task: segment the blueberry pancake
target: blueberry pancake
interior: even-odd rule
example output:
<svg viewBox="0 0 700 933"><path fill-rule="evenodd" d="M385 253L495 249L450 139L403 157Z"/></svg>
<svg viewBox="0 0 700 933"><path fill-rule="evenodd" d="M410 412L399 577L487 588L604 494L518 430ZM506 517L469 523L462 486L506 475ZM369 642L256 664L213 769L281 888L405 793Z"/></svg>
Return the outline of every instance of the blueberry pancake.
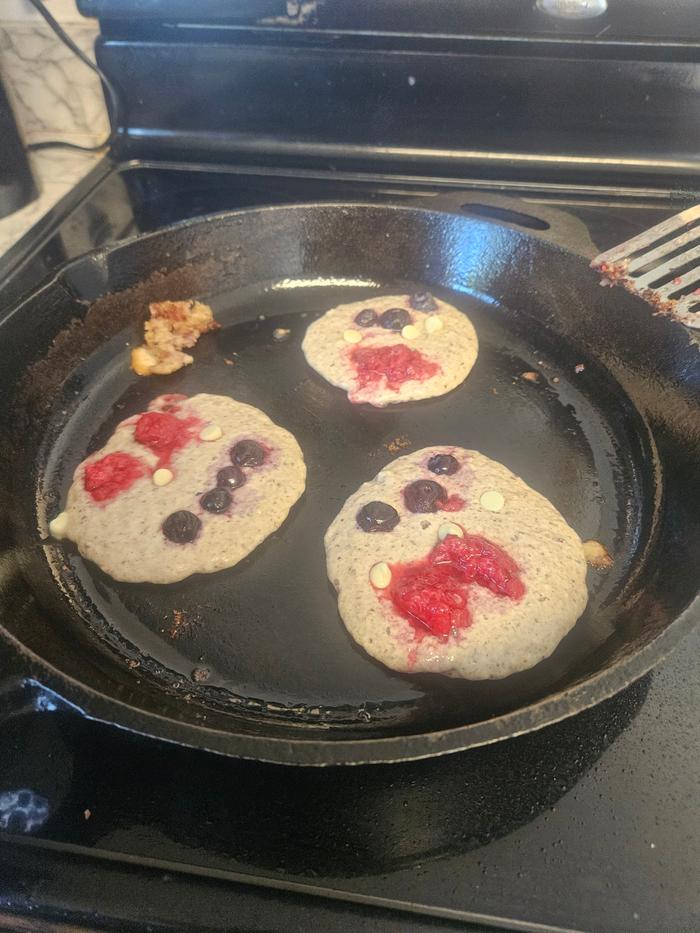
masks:
<svg viewBox="0 0 700 933"><path fill-rule="evenodd" d="M405 672L435 672L471 679L498 679L529 668L550 655L582 613L587 603L586 564L581 540L551 503L503 466L477 452L454 447L427 448L396 459L349 498L325 535L328 576L337 590L340 615L351 635L370 655L394 670Z"/></svg>
<svg viewBox="0 0 700 933"><path fill-rule="evenodd" d="M53 536L73 539L83 557L91 559L117 581L171 583L195 573L208 573L234 566L283 524L290 509L304 491L306 471L302 451L293 436L255 408L223 396L199 394L192 397L165 395L154 399L147 412L122 420L104 447L76 467L65 510L48 525Z"/></svg>
<svg viewBox="0 0 700 933"><path fill-rule="evenodd" d="M462 383L472 369L478 355L478 342L475 330L465 314L426 292L410 295L388 296L341 305L326 312L308 327L301 347L309 365L331 384L345 390L352 403L368 403L377 407L443 395Z"/></svg>

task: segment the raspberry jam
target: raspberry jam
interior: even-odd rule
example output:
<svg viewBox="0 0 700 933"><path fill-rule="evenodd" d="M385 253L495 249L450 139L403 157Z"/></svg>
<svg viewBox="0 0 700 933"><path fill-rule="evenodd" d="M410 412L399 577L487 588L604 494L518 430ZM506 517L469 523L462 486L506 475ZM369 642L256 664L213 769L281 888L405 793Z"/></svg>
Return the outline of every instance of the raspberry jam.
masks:
<svg viewBox="0 0 700 933"><path fill-rule="evenodd" d="M115 452L107 455L85 467L83 479L85 489L95 501L102 502L113 498L121 492L126 490L147 471L141 461L127 453Z"/></svg>
<svg viewBox="0 0 700 933"><path fill-rule="evenodd" d="M175 413L179 411L180 407L179 403L187 399L187 395L176 393L170 393L159 397L157 401L158 406L164 411Z"/></svg>
<svg viewBox="0 0 700 933"><path fill-rule="evenodd" d="M136 441L150 449L158 458L157 469L168 466L174 453L185 446L196 436L201 423L200 419L192 417L184 419L177 418L170 412L149 411L143 414L137 420L134 435Z"/></svg>
<svg viewBox="0 0 700 933"><path fill-rule="evenodd" d="M422 381L436 375L440 370L439 365L427 359L418 351L403 344L394 344L389 346L371 347L356 346L350 352L350 359L356 371L359 387L364 388L378 383L385 378L387 387L397 391L405 381Z"/></svg>
<svg viewBox="0 0 700 933"><path fill-rule="evenodd" d="M465 500L460 496L456 494L451 494L447 500L442 503L440 507L442 511L455 512L462 510L465 505Z"/></svg>
<svg viewBox="0 0 700 933"><path fill-rule="evenodd" d="M391 565L392 581L387 594L399 614L413 625L419 635L430 634L446 642L453 629L467 628L472 621L468 606L468 587L473 583L486 588L496 595L519 601L525 591L516 563L498 546L479 536L465 534L463 538L450 535L437 545L426 558L408 563Z"/></svg>

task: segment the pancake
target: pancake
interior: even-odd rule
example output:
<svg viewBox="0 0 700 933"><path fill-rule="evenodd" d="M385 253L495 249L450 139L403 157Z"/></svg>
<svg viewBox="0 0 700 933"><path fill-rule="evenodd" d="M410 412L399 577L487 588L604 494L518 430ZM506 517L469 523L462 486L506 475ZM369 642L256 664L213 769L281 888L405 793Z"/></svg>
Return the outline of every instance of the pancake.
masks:
<svg viewBox="0 0 700 933"><path fill-rule="evenodd" d="M587 603L586 566L581 540L551 503L503 466L477 452L455 447L427 448L396 459L350 496L325 535L328 575L338 593L339 613L350 634L370 655L392 669L403 672L435 672L474 680L502 678L529 668L550 655L580 617Z"/></svg>
<svg viewBox="0 0 700 933"><path fill-rule="evenodd" d="M219 328L219 324L214 320L211 307L193 299L188 301L166 301L156 302L149 305L149 319L144 322L144 344L133 349L131 353L131 369L140 376L170 374L193 362L193 357L183 350L193 347L201 335Z"/></svg>
<svg viewBox="0 0 700 933"><path fill-rule="evenodd" d="M452 306L426 293L388 296L340 305L326 312L308 327L301 347L309 365L331 384L345 390L352 403L368 403L377 407L443 395L462 383L472 369L478 354L478 342L475 330L466 315Z"/></svg>
<svg viewBox="0 0 700 933"><path fill-rule="evenodd" d="M74 540L81 554L118 581L171 583L195 573L209 573L234 566L282 525L290 509L304 491L306 471L302 451L293 436L255 408L223 396L200 394L190 397L167 395L154 399L147 412L122 421L103 448L84 460L76 469L64 512L49 524L52 535Z"/></svg>

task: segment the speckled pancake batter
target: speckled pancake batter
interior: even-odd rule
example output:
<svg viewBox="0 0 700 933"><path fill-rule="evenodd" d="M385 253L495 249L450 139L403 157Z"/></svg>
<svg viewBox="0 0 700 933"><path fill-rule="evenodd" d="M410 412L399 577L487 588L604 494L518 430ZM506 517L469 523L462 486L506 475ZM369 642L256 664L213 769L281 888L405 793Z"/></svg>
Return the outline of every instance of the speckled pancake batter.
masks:
<svg viewBox="0 0 700 933"><path fill-rule="evenodd" d="M289 432L274 424L262 411L224 396L201 394L191 397L164 395L152 401L148 412L123 420L103 448L86 459L76 469L64 512L49 524L54 537L68 537L76 543L82 555L93 561L117 581L171 583L195 573L209 573L235 565L284 523L290 509L304 491L306 470L300 446Z"/></svg>
<svg viewBox="0 0 700 933"><path fill-rule="evenodd" d="M474 365L478 352L478 340L472 324L464 313L427 293L380 297L342 305L328 311L308 327L302 346L308 364L334 386L345 389L352 403L368 403L377 407L443 395L462 383Z"/></svg>
<svg viewBox="0 0 700 933"><path fill-rule="evenodd" d="M548 657L579 618L587 603L586 564L580 539L550 502L503 466L477 452L454 447L427 448L396 459L349 498L325 535L328 574L338 593L339 612L351 635L369 654L392 669L404 672L437 672L470 679L498 679L529 668Z"/></svg>

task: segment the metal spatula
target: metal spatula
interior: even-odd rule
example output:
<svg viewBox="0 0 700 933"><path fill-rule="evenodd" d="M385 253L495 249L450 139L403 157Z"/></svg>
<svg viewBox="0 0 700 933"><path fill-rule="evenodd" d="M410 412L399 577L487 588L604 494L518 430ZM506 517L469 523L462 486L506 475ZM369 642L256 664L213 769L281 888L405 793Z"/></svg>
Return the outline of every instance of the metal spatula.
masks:
<svg viewBox="0 0 700 933"><path fill-rule="evenodd" d="M669 315L689 327L700 329L700 205L696 205L653 227L647 231L597 256L591 263L591 267L602 274L601 285L621 285L629 291L639 295L654 307L656 313Z"/></svg>

